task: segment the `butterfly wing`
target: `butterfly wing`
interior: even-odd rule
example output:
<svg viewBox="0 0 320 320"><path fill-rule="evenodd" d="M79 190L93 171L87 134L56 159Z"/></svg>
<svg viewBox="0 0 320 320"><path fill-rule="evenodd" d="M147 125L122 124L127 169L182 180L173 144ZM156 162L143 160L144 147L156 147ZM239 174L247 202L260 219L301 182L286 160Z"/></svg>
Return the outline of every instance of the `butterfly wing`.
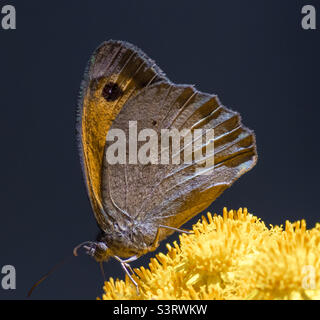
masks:
<svg viewBox="0 0 320 320"><path fill-rule="evenodd" d="M79 106L79 111L77 127L80 154L83 172L88 194L98 224L103 230L106 225L106 217L102 209L101 186L101 168L106 135L113 121L125 103L143 88L166 78L163 72L142 51L130 44L125 42L111 40L102 44L94 53L89 63L83 84Z"/></svg>
<svg viewBox="0 0 320 320"><path fill-rule="evenodd" d="M107 141L103 167L102 187L103 205L109 216L115 219L123 214L130 216L133 220L149 223L165 225L177 228L210 205L219 195L244 173L251 169L256 163L257 157L254 133L242 125L239 114L223 106L216 96L199 92L193 86L177 85L167 82L162 82L151 86L143 90L125 105L112 124L111 129L123 129L126 136L126 164L109 164L107 149L113 145L113 141ZM196 147L192 149L192 161L182 161L178 163L161 164L161 134L164 129L171 130L176 129L181 132L185 129L192 131L192 142ZM157 142L157 154L158 164L128 163L130 147L134 141L129 139L129 121L136 121L138 135L145 129L152 129L157 133L153 143ZM214 163L208 167L205 161L199 161L195 153L204 150L206 142L199 142L194 133L196 129L214 129L214 153L207 153L210 158L214 157ZM174 159L178 156L183 160L185 148L189 145L184 143L184 138L180 137L180 144L178 149L174 149L173 144L169 144L169 149L162 150L169 150ZM169 235L173 231L162 228L160 240ZM139 160L139 154L146 142L140 141L137 145Z"/></svg>

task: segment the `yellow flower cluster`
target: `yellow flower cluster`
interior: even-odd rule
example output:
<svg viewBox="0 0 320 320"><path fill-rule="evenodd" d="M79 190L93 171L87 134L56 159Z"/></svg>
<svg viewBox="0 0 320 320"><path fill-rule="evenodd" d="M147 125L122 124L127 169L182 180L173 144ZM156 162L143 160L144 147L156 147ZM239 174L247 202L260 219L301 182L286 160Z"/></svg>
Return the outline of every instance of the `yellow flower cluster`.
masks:
<svg viewBox="0 0 320 320"><path fill-rule="evenodd" d="M172 246L167 244L168 254L161 253L152 258L148 270L143 267L136 269L134 278L139 285L140 293L138 296L135 287L127 276L125 281L111 279L105 283L102 299L106 300L113 299L230 299L320 299L320 223L310 230L306 230L306 224L304 220L293 223L286 221L285 226L272 226L268 229L260 219L248 213L247 209L235 211L224 209L223 216L207 214L207 220L204 216L193 227L193 234L188 235L184 234L180 235L180 246L175 241Z"/></svg>

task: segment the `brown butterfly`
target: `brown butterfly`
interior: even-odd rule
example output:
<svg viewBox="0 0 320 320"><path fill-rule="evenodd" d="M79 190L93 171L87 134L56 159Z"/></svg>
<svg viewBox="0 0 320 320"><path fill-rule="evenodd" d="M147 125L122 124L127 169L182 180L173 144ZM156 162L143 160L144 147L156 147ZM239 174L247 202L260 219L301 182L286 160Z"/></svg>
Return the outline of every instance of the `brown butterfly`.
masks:
<svg viewBox="0 0 320 320"><path fill-rule="evenodd" d="M199 92L191 85L177 85L171 82L153 61L146 56L141 50L126 42L110 40L104 43L96 50L91 59L83 82L79 113L78 132L82 167L88 194L96 220L101 230L98 241L87 241L74 249L74 255L81 246L100 263L112 257L118 260L125 271L136 286L129 263L144 254L157 248L159 243L175 231L186 232L179 227L205 209L227 188L244 173L251 169L257 161L255 137L252 131L242 125L240 115L223 106L215 95ZM199 174L204 167L204 161L196 161L195 148L191 149L192 161L160 164L148 163L121 163L109 164L106 154L113 142L107 138L113 129L121 129L126 136L130 134L130 122L135 124L140 131L150 127L157 135L157 142L161 145L162 130L179 130L187 129L194 133L196 129L214 129L214 163L211 168L211 174ZM174 151L171 143L167 150L176 156L184 157L186 146ZM125 139L125 158L128 159L131 140ZM160 159L163 151L156 151ZM136 146L140 146L144 143L139 141ZM199 149L205 149L205 142Z"/></svg>

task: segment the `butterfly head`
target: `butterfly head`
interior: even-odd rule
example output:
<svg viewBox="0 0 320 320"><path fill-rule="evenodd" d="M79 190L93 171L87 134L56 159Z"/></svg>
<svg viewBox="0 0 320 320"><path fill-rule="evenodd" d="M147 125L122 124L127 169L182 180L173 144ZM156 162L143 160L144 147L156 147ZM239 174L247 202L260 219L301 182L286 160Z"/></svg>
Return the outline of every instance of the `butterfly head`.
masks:
<svg viewBox="0 0 320 320"><path fill-rule="evenodd" d="M81 248L85 249L87 254L91 256L98 262L106 261L112 256L111 251L108 247L104 242L98 242L89 241L82 243L74 248L73 253L76 257L78 254L78 250Z"/></svg>

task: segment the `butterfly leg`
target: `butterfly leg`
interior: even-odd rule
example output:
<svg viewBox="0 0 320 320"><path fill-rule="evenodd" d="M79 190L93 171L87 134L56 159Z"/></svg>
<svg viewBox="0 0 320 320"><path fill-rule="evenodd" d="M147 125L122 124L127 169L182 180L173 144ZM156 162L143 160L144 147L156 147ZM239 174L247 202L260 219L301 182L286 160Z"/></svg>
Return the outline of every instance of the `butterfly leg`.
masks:
<svg viewBox="0 0 320 320"><path fill-rule="evenodd" d="M183 229L176 228L164 225L159 225L159 228L164 228L176 231L181 233L192 234L193 234L193 231L191 231Z"/></svg>
<svg viewBox="0 0 320 320"><path fill-rule="evenodd" d="M127 267L128 267L132 274L134 274L134 272L130 265L129 266L129 262L131 262L136 260L139 258L135 255L127 259L122 261L125 265Z"/></svg>
<svg viewBox="0 0 320 320"><path fill-rule="evenodd" d="M137 260L139 258L135 255L125 260L122 260L122 262L127 263Z"/></svg>
<svg viewBox="0 0 320 320"><path fill-rule="evenodd" d="M138 296L139 294L139 290L138 285L134 279L133 279L132 275L134 273L130 265L129 266L129 262L131 262L137 259L138 258L137 256L133 256L125 260L123 260L119 257L118 256L114 256L115 259L120 262L121 266L132 282L135 286L137 291ZM129 271L130 270L132 273L131 275ZM129 268L129 270L128 270L127 268Z"/></svg>
<svg viewBox="0 0 320 320"><path fill-rule="evenodd" d="M162 228L164 228L176 231L182 233L191 234L194 232L185 230L172 227L163 225L159 225L156 236L149 250L149 251L153 251L157 248L159 244L160 230Z"/></svg>

